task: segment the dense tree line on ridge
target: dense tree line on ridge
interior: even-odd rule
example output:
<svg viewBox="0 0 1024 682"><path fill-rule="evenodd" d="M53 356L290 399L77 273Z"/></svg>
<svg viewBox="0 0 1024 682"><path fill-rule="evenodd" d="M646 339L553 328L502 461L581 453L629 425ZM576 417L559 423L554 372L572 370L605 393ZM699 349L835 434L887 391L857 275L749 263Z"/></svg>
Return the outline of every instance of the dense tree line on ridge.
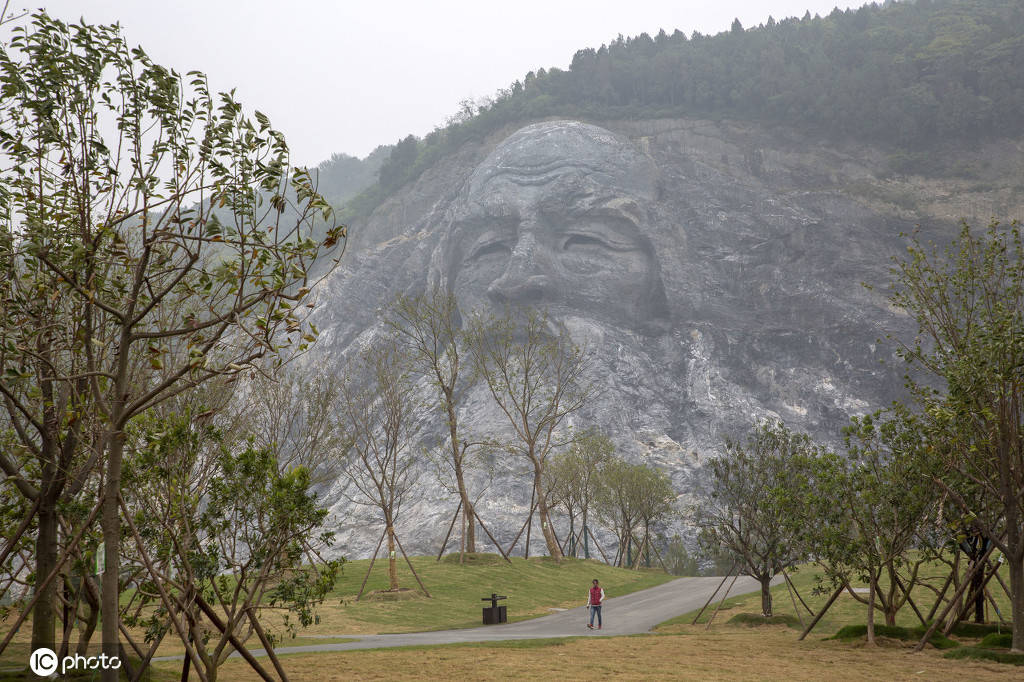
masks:
<svg viewBox="0 0 1024 682"><path fill-rule="evenodd" d="M382 200L468 140L478 140L508 124L552 116L586 119L683 117L728 118L792 126L833 140L850 139L915 151L949 140L975 141L989 135L1019 134L1024 123L1018 114L1024 107L1024 6L1013 0L920 0L834 11L825 17L788 18L745 29L737 19L730 30L714 36L661 31L655 36L619 37L606 46L578 50L568 70L539 68L482 103L467 101L448 122L420 140L410 135L395 145L380 169L379 183L360 194L348 207L346 218L368 215Z"/></svg>

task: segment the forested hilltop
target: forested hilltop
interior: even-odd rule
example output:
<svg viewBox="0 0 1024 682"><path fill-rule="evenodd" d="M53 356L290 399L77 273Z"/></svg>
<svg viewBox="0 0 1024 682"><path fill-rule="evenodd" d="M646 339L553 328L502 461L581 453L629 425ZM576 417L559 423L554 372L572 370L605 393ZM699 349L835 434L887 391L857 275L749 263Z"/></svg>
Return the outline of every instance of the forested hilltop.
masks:
<svg viewBox="0 0 1024 682"><path fill-rule="evenodd" d="M457 116L422 139L409 136L395 145L380 169L378 182L348 203L346 219L368 215L385 198L468 140L479 140L505 125L555 116L585 120L671 118L732 119L796 127L826 139L884 145L904 151L907 159L920 160L922 151L936 144L1021 134L1024 121L1024 4L1016 0L920 0L866 5L856 10L835 10L825 17L788 18L745 29L737 20L729 31L713 36L660 31L655 37L645 34L577 52L568 71L553 68L530 73L484 102L466 103Z"/></svg>

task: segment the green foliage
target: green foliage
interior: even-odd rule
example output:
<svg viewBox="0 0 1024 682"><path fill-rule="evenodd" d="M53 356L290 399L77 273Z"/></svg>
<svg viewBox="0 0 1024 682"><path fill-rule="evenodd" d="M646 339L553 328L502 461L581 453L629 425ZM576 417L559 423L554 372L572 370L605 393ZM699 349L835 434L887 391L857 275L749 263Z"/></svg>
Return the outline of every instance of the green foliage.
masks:
<svg viewBox="0 0 1024 682"><path fill-rule="evenodd" d="M968 659L975 660L990 661L1019 666L1024 666L1024 654L1018 654L993 650L979 647L961 647L944 654L944 658L959 660L964 660Z"/></svg>
<svg viewBox="0 0 1024 682"><path fill-rule="evenodd" d="M341 206L355 196L375 183L378 177L380 166L390 154L391 147L381 145L362 160L346 154L334 154L316 167L315 175L318 189L329 201L334 206Z"/></svg>
<svg viewBox="0 0 1024 682"><path fill-rule="evenodd" d="M960 622L952 629L952 634L964 637L979 638L983 638L990 634L1004 631L1007 627L998 623L984 623Z"/></svg>
<svg viewBox="0 0 1024 682"><path fill-rule="evenodd" d="M166 589L180 594L199 594L209 603L225 607L225 620L237 627L266 609L285 611L283 626L288 635L315 622L315 608L335 586L343 561L320 562L309 550L330 546L334 534L320 530L328 513L310 490L309 472L301 466L282 471L273 450L251 446L232 447L213 425L197 426L193 413L189 411L162 417L149 413L132 427L131 454L125 468L125 501L154 566L141 587L131 596L144 606L153 602L157 607L125 618L129 624L146 627L148 641L170 628L166 607L155 592L152 581L161 580ZM220 652L223 638L217 636L210 648ZM147 556L131 553L137 563L145 563Z"/></svg>
<svg viewBox="0 0 1024 682"><path fill-rule="evenodd" d="M697 558L688 551L681 537L676 534L671 540L661 546L660 551L669 573L678 576L696 576L700 574Z"/></svg>
<svg viewBox="0 0 1024 682"><path fill-rule="evenodd" d="M766 617L760 614L746 613L741 613L730 618L727 622L733 625L744 625L750 627L754 627L766 625L783 625L794 628L801 626L800 622L798 618L790 614L773 614L772 616Z"/></svg>
<svg viewBox="0 0 1024 682"><path fill-rule="evenodd" d="M728 31L715 36L661 34L654 41L647 33L576 52L568 71L542 69L498 92L492 100L473 106L421 140L402 140L382 167L379 184L363 193L347 208L351 215L366 215L398 187L414 180L427 168L468 141L476 141L508 125L548 117L588 119L693 117L713 119L729 118L788 125L837 140L851 139L917 150L942 142L1021 133L1024 121L1017 113L1024 108L1024 12L1018 0L945 0L933 2L876 3L819 17L789 18L744 30L737 20Z"/></svg>
<svg viewBox="0 0 1024 682"><path fill-rule="evenodd" d="M618 553L619 565L627 565L629 550L640 553L646 544L654 541L651 532L652 525L667 522L675 512L676 495L667 474L646 464L632 464L621 459L613 458L604 464L599 471L593 504L599 519L612 529L618 537Z"/></svg>
<svg viewBox="0 0 1024 682"><path fill-rule="evenodd" d="M918 335L899 351L906 361L928 374L909 384L922 415L917 427L926 441L933 479L959 513L959 531L988 539L1002 552L1008 564L1016 649L1024 649L1024 476L1024 419L1024 286L1024 239L1019 225L1002 226L994 222L980 235L964 224L957 239L943 251L923 245L914 237L906 258L895 265L896 285L891 301L907 311L918 324Z"/></svg>
<svg viewBox="0 0 1024 682"><path fill-rule="evenodd" d="M694 521L700 529L699 541L702 550L711 555L724 555L735 561L739 571L765 582L798 562L804 554L797 529L805 527L813 517L805 512L805 500L812 494L813 482L808 476L807 462L823 454L806 434L790 432L781 422L765 421L755 427L744 443L731 439L726 440L724 455L710 462L709 498L694 510Z"/></svg>
<svg viewBox="0 0 1024 682"><path fill-rule="evenodd" d="M810 463L815 483L813 493L807 497L812 522L801 530L804 541L835 588L855 579L876 587L869 609L882 609L888 624L894 623L898 610L906 604L906 595L899 585L913 585L921 562L927 555L911 551L925 547L931 537L929 521L940 513L923 453L924 445L917 420L900 409L886 414L878 413L853 418L844 432L847 459L831 455L818 458ZM877 589L883 572L888 579L888 590Z"/></svg>
<svg viewBox="0 0 1024 682"><path fill-rule="evenodd" d="M106 565L100 602L106 652L116 652L122 529L118 510L125 439L134 420L160 404L217 376L242 372L262 357L278 358L283 347L305 348L317 337L303 300L312 288L309 273L314 262L344 239L344 229L334 224L333 213L305 169L291 167L286 140L260 111L249 117L232 93L212 93L202 73L180 74L155 63L141 48L130 48L117 27L67 24L40 12L13 28L0 47L0 318L0 393L4 395L3 431L18 435L0 451L0 469L23 497L38 502L35 570L49 576L70 533L58 533L57 514L89 501L101 479ZM57 581L40 593L33 616L33 645L54 647ZM215 571L214 549L191 547L199 573ZM93 587L75 586L91 608ZM190 448L188 436L179 434L177 447ZM92 552L95 537L86 536L86 548Z"/></svg>
<svg viewBox="0 0 1024 682"><path fill-rule="evenodd" d="M501 555L496 553L470 552L465 552L461 554L457 553L446 554L441 560L442 563L463 565L468 567L475 566L496 566L505 561Z"/></svg>
<svg viewBox="0 0 1024 682"><path fill-rule="evenodd" d="M555 455L545 473L546 485L554 504L560 504L568 513L572 522L578 513L586 514L597 489L602 469L614 456L615 448L610 438L597 428L591 428L577 433L568 451Z"/></svg>
<svg viewBox="0 0 1024 682"><path fill-rule="evenodd" d="M1012 642L1012 633L1008 632L1003 632L999 633L993 632L986 635L977 646L985 648L997 648L1010 649Z"/></svg>
<svg viewBox="0 0 1024 682"><path fill-rule="evenodd" d="M903 641L919 641L924 634L924 628L908 628L897 626L875 625L875 635ZM862 624L843 626L831 639L848 642L863 639L867 633L867 626ZM941 633L935 632L929 641L936 649L951 649L959 647L959 643L944 637Z"/></svg>

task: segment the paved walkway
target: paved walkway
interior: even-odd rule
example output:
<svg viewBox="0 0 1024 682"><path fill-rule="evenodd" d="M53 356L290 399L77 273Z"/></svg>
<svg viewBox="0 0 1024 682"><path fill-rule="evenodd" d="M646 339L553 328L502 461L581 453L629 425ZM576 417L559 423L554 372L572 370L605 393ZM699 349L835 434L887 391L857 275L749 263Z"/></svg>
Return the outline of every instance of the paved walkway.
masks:
<svg viewBox="0 0 1024 682"><path fill-rule="evenodd" d="M589 630L586 626L588 612L584 606L521 622L464 629L398 634L372 635L333 635L329 637L351 637L359 639L350 642L278 647L275 651L280 654L325 652L406 646L579 636L613 636L648 632L656 625L677 616L700 608L721 581L721 577L691 577L677 579L658 586L619 597L607 598L603 608L604 629ZM758 589L758 582L748 577L739 577L729 595L737 595ZM254 656L266 655L262 649L251 649ZM580 591L583 602L588 585L583 585Z"/></svg>

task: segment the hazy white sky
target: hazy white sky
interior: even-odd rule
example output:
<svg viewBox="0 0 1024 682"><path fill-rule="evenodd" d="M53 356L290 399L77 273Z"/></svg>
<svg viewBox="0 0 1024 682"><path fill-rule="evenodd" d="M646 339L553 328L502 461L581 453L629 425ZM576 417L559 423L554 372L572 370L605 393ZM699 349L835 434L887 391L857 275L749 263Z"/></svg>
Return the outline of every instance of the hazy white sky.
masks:
<svg viewBox="0 0 1024 682"><path fill-rule="evenodd" d="M728 29L735 17L747 27L764 22L770 14L777 19L859 6L864 0L543 0L289 0L51 0L44 4L52 16L95 23L119 22L130 44L140 44L157 62L180 71L204 70L216 90L235 88L243 104L265 112L288 139L296 163L314 165L337 151L363 157L379 144L392 143L410 133L422 136L455 112L461 99L487 96L538 68L567 67L577 49L608 43L618 35L656 34L658 30L715 33ZM13 0L11 7L33 6L29 0Z"/></svg>

